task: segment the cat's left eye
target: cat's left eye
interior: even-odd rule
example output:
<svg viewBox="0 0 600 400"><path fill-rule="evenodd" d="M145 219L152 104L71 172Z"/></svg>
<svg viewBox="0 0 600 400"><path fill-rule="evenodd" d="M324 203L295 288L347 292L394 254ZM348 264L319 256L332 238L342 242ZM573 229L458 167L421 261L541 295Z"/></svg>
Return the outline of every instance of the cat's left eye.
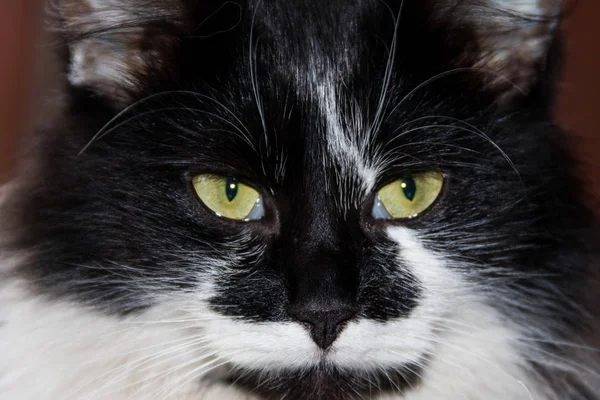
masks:
<svg viewBox="0 0 600 400"><path fill-rule="evenodd" d="M372 214L375 219L408 219L417 217L431 206L439 196L442 190L444 179L443 174L439 172L422 172L424 173L405 174L402 179L397 180L385 186L378 191L373 205Z"/></svg>
<svg viewBox="0 0 600 400"><path fill-rule="evenodd" d="M194 177L192 182L195 190L201 201L218 216L233 220L242 221L255 221L264 218L264 208L262 196L257 190L239 181L233 177L226 177L208 174L202 174Z"/></svg>

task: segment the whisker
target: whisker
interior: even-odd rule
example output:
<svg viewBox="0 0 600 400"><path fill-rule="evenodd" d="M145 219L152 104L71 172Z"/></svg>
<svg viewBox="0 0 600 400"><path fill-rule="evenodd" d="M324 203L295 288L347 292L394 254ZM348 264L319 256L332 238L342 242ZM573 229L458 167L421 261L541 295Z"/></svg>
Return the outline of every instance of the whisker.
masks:
<svg viewBox="0 0 600 400"><path fill-rule="evenodd" d="M255 6L252 17L250 29L248 54L249 60L249 68L252 90L254 98L260 118L265 142L265 145L268 155L270 150L268 132L262 101L260 94L258 82L256 78L256 56L258 44L260 38L256 38L256 44L254 41L254 32L256 20L256 16L262 0L258 0ZM263 161L262 164L263 172L266 176L266 168Z"/></svg>
<svg viewBox="0 0 600 400"><path fill-rule="evenodd" d="M88 142L80 151L77 155L82 155L94 143L125 124L142 116L151 114L162 111L171 110L202 112L208 115L218 119L230 125L240 133L240 137L254 149L255 147L252 142L250 132L241 121L237 115L222 103L212 97L192 91L184 90L171 90L150 95L135 102L121 111L107 122ZM162 96L173 95L181 94L188 95L212 101L223 109L232 116L239 126L228 120L216 114L200 109L182 106L183 107L173 107L147 111L137 115L119 124L115 127L111 127L117 120L129 112L147 102Z"/></svg>
<svg viewBox="0 0 600 400"><path fill-rule="evenodd" d="M394 31L389 51L384 74L382 88L380 95L376 112L371 125L367 133L371 135L379 130L380 127L383 120L383 112L388 102L387 94L391 83L391 79L393 70L393 66L397 49L397 40L399 23L404 4L404 0L402 0L399 7L398 15L396 17L388 5L384 3L392 15L394 26Z"/></svg>
<svg viewBox="0 0 600 400"><path fill-rule="evenodd" d="M444 125L437 124L433 125L427 125L414 128L404 131L400 134L388 140L385 147L389 146L392 142L403 137L405 135L418 131L426 129L441 128L456 129L470 133L471 133L485 140L497 149L510 166L520 178L520 174L516 167L514 163L502 148L496 143L486 134L482 131L472 125L469 124L472 129L467 128L454 125ZM462 122L464 121L456 120Z"/></svg>
<svg viewBox="0 0 600 400"><path fill-rule="evenodd" d="M157 397L160 399L164 398L168 398L171 394L175 393L180 389L196 379L202 375L204 375L211 371L228 363L224 358L220 356L216 356L214 359L200 366L195 368L184 375L179 377L178 376L179 380L183 380L185 381L172 389L162 397ZM234 355L239 353L244 350L241 350L228 354L228 356ZM164 389L159 392L155 395L158 395L164 392ZM206 369L207 366L210 366L210 369ZM214 364L215 362L219 362L218 364Z"/></svg>
<svg viewBox="0 0 600 400"><path fill-rule="evenodd" d="M114 122L131 110L137 107L145 102L164 95L164 92L163 92L150 95L133 103L125 108L112 118L96 133L80 151L78 154L79 155L83 154L96 140L97 138L101 136L105 129L111 125Z"/></svg>
<svg viewBox="0 0 600 400"><path fill-rule="evenodd" d="M113 373L117 373L117 374L104 383L91 393L88 398L92 399L104 389L114 383L126 378L128 374L134 371L138 373L142 372L175 358L180 355L174 351L190 347L198 343L202 343L207 340L203 338L197 338L174 347L170 347L160 352L141 357L137 359L127 362L123 365L115 369L111 369L95 377L83 387L78 389L78 392L82 390L86 387ZM170 356L158 362L145 367L141 369L137 368L148 364L170 352Z"/></svg>
<svg viewBox="0 0 600 400"><path fill-rule="evenodd" d="M393 114L400 106L417 92L421 89L434 82L440 79L456 74L476 71L474 72L490 73L495 75L499 78L505 81L511 85L516 89L522 94L525 95L525 91L509 79L503 75L496 71L484 68L474 67L461 67L442 72L437 74L421 83L414 88L400 100L400 102L391 110L389 114Z"/></svg>

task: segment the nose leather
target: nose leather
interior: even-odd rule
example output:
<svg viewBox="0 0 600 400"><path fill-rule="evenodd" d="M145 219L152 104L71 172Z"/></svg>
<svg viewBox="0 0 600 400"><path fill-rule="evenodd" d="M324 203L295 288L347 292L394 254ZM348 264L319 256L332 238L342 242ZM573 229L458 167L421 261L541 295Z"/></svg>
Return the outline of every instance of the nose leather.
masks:
<svg viewBox="0 0 600 400"><path fill-rule="evenodd" d="M345 322L352 318L357 312L349 306L341 305L338 307L327 309L312 309L305 307L296 307L290 311L291 316L301 322L308 324L310 328L310 333L313 340L320 348L325 349L329 348L337 338L342 330Z"/></svg>

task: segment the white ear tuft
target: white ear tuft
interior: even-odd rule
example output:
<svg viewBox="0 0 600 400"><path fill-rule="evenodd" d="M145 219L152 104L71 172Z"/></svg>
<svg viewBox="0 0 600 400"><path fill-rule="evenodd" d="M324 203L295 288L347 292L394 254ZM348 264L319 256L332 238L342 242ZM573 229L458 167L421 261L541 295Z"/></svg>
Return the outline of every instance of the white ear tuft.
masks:
<svg viewBox="0 0 600 400"><path fill-rule="evenodd" d="M168 32L159 30L161 26L178 27L183 6L177 1L168 2L153 0L63 0L60 8L63 16L64 28L69 45L71 56L69 74L69 79L72 85L90 89L101 95L120 102L127 102L134 93L139 90L145 79L155 72L154 68L164 66L168 50L173 45L174 37Z"/></svg>
<svg viewBox="0 0 600 400"><path fill-rule="evenodd" d="M549 49L555 37L561 11L561 0L446 0L431 2L435 23L445 28L452 39L452 31L469 32L470 39L474 40L474 45L457 56L457 65L479 68L487 76L486 83L489 87L503 90L502 97L509 97L516 91L526 92L535 81ZM457 48L457 53L462 52Z"/></svg>

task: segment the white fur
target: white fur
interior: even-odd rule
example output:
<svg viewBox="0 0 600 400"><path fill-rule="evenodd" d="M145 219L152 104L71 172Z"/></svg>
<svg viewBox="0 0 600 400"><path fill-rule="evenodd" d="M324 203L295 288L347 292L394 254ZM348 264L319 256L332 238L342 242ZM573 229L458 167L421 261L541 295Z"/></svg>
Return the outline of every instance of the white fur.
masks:
<svg viewBox="0 0 600 400"><path fill-rule="evenodd" d="M423 383L400 399L413 400L456 399L543 399L534 383L527 380L517 351L515 333L491 308L478 301L459 277L448 271L443 257L425 249L414 231L404 228L392 228L388 235L400 245L400 255L421 283L423 295L419 305L408 318L384 324L365 320L350 323L327 354L319 349L300 325L292 323L249 323L221 316L209 310L202 299L177 297L138 316L121 319L106 316L75 304L32 295L20 281L7 281L0 288L0 380L0 398L21 400L32 399L243 399L247 396L231 388L214 383L213 377L222 373L220 365L225 361L266 371L295 367L303 368L314 364L324 357L331 363L351 369L371 369L418 361L424 354L430 357L423 374ZM3 271L10 267L6 260L2 266Z"/></svg>
<svg viewBox="0 0 600 400"><path fill-rule="evenodd" d="M173 1L171 7L167 9L157 1L140 0L137 6L132 2L125 2L121 0L63 0L61 4L50 4L55 11L64 15L66 19L67 28L76 32L92 32L101 31L112 26L130 23L128 22L139 20L143 21L154 18L158 15L164 18L175 18L181 10L181 4ZM145 8L138 6L145 3Z"/></svg>
<svg viewBox="0 0 600 400"><path fill-rule="evenodd" d="M0 289L0 382L0 398L17 400L40 399L156 399L246 398L230 388L208 383L200 387L199 380L192 379L222 362L207 346L199 331L187 328L188 323L176 322L183 319L169 306L155 308L142 316L120 320L99 314L64 301L57 302L30 294L16 282ZM212 393L220 393L218 397Z"/></svg>
<svg viewBox="0 0 600 400"><path fill-rule="evenodd" d="M491 0L489 6L498 11L484 23L479 20L473 20L469 22L476 25L479 32L479 39L482 50L474 67L496 71L495 82L505 84L509 81L519 91L525 90L532 80L534 72L533 67L545 56L554 33L558 26L558 16L560 12L561 0ZM490 36L490 32L499 32Z"/></svg>
<svg viewBox="0 0 600 400"><path fill-rule="evenodd" d="M356 108L343 112L339 104L340 94L335 88L342 84L332 75L317 85L316 91L320 109L325 118L326 126L327 150L340 168L340 174L360 177L361 184L363 191L368 192L374 187L378 171L367 160L369 156L366 152L367 138L365 137L366 129L362 122L362 117ZM342 115L349 116L345 121Z"/></svg>
<svg viewBox="0 0 600 400"><path fill-rule="evenodd" d="M305 329L299 324L290 322L282 323L265 323L261 324L221 319L215 319L206 326L205 331L215 349L231 362L243 367L262 369L270 368L274 369L297 368L309 367L319 362L322 353L314 343Z"/></svg>
<svg viewBox="0 0 600 400"><path fill-rule="evenodd" d="M144 36L144 25L158 16L176 22L181 13L181 4L174 2L170 8L166 9L155 1L146 1L136 5L122 0L66 0L60 5L54 5L57 11L64 16L65 29L71 33L86 36L70 42L72 56L68 78L72 85L93 88L101 93L120 99L128 98L127 91L134 89L138 83L137 76L145 74L149 57L157 58L159 54L152 54L152 50L140 48L140 42ZM139 6L145 3L145 7ZM86 37L91 33L91 37Z"/></svg>
<svg viewBox="0 0 600 400"><path fill-rule="evenodd" d="M560 4L560 1L552 0L492 0L493 7L504 10L509 10L522 15L535 16L553 15L552 13L557 9ZM542 1L547 5L551 5L551 10L547 9L547 6L542 7L541 2Z"/></svg>
<svg viewBox="0 0 600 400"><path fill-rule="evenodd" d="M116 47L109 43L93 39L89 39L72 46L72 60L69 75L69 81L76 86L88 86L116 84L125 87L132 88L135 83L131 79L130 74L131 62L128 58L138 57L132 51L128 51L123 48Z"/></svg>
<svg viewBox="0 0 600 400"><path fill-rule="evenodd" d="M422 284L424 298L408 321L412 319L431 324L430 339L434 348L429 353L432 357L423 374L423 383L418 389L407 393L405 400L457 399L542 399L541 388L528 378L522 356L518 352L518 335L516 329L511 329L510 322L503 320L499 314L476 297L465 282L456 274L451 273L443 257L425 249L415 232L403 227L389 229L389 236L397 242L401 250L400 257L411 265L411 270Z"/></svg>

